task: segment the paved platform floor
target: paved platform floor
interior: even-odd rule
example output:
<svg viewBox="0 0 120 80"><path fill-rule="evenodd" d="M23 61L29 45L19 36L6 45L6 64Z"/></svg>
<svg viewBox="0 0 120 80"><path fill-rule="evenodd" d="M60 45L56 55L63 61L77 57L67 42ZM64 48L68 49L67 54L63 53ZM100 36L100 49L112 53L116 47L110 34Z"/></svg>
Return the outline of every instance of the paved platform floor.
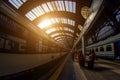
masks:
<svg viewBox="0 0 120 80"><path fill-rule="evenodd" d="M87 67L83 68L82 69L87 79L88 80L120 80L120 63L116 63L111 61L99 59L95 61L95 66L93 70L89 70Z"/></svg>
<svg viewBox="0 0 120 80"><path fill-rule="evenodd" d="M78 61L72 61L71 57L69 56L67 61L66 64L65 64L63 69L57 80L120 80L120 63L117 63L110 61L99 59L95 61L95 66L93 70L91 70L87 68L87 64L86 63L85 67L80 67L78 63Z"/></svg>
<svg viewBox="0 0 120 80"><path fill-rule="evenodd" d="M67 60L62 71L59 76L57 80L76 80L75 77L76 79L74 67L73 65L73 62L70 55L69 55Z"/></svg>

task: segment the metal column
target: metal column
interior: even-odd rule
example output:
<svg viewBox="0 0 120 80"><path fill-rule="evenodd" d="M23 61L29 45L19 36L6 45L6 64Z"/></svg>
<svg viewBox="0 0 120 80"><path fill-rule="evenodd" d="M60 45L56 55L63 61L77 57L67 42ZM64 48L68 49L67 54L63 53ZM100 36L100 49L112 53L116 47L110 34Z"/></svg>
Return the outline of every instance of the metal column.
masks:
<svg viewBox="0 0 120 80"><path fill-rule="evenodd" d="M82 36L82 50L83 56L85 53L85 45L84 40L84 36Z"/></svg>

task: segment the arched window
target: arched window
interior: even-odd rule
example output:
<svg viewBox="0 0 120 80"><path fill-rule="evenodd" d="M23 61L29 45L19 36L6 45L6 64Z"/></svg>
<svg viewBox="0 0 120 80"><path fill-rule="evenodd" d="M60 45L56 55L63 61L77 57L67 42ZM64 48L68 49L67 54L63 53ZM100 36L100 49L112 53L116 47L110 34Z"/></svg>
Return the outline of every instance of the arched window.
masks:
<svg viewBox="0 0 120 80"><path fill-rule="evenodd" d="M83 6L81 10L81 14L85 20L86 18L87 20L88 14L89 7L85 6L84 7Z"/></svg>

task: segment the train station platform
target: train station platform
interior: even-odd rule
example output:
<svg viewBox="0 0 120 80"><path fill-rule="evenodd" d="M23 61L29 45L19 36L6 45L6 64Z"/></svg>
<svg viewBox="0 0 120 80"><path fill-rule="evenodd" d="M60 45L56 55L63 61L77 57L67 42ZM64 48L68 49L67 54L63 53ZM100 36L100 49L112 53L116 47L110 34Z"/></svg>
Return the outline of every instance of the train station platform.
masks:
<svg viewBox="0 0 120 80"><path fill-rule="evenodd" d="M72 60L70 56L68 56L66 62L65 61L64 66L61 72L57 78L58 79L52 79L55 80L119 80L120 78L120 66L119 62L115 62L101 59L97 59L95 62L95 64L94 69L90 70L90 68L89 70L86 63L85 66L86 67L80 67L78 62L77 60L73 61Z"/></svg>

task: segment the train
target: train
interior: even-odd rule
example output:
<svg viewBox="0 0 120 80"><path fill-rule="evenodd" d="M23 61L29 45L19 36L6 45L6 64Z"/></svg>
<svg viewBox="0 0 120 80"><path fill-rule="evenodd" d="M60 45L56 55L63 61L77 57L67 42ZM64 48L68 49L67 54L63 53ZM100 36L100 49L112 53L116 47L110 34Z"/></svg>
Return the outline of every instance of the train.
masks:
<svg viewBox="0 0 120 80"><path fill-rule="evenodd" d="M118 35L112 36L104 40L100 41L97 43L90 45L86 47L86 55L89 54L90 49L93 49L95 51L96 55L97 58L101 58L115 60L120 60L120 34L116 34Z"/></svg>

